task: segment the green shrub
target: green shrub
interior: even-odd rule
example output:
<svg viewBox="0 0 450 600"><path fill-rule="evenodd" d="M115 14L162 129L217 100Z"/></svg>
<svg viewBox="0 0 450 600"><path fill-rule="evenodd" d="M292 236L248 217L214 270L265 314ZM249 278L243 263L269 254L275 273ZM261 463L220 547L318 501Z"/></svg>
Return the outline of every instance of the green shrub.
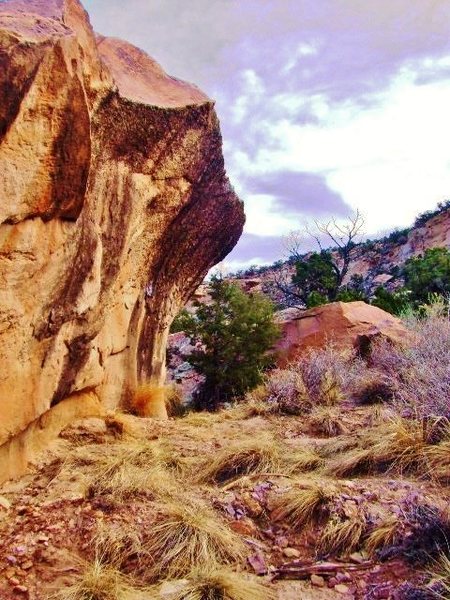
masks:
<svg viewBox="0 0 450 600"><path fill-rule="evenodd" d="M219 403L241 396L261 383L263 370L273 361L269 351L279 336L279 329L273 319L274 308L271 302L260 294L247 295L236 285L216 277L210 283L211 304L197 304L196 317L185 331L199 346L189 357L189 361L204 378L196 399L197 407L215 409Z"/></svg>
<svg viewBox="0 0 450 600"><path fill-rule="evenodd" d="M192 325L192 321L196 319L186 309L182 309L182 311L177 315L173 321L170 329L170 333L174 333L183 332Z"/></svg>
<svg viewBox="0 0 450 600"><path fill-rule="evenodd" d="M412 299L416 302L427 302L430 294L436 294L445 295L450 294L450 251L446 248L431 248L426 250L423 256L409 259L405 264L403 271L406 288L411 291Z"/></svg>
<svg viewBox="0 0 450 600"><path fill-rule="evenodd" d="M407 311L411 308L411 293L407 290L402 288L402 289L392 292L381 286L376 289L371 304L394 315L400 315Z"/></svg>

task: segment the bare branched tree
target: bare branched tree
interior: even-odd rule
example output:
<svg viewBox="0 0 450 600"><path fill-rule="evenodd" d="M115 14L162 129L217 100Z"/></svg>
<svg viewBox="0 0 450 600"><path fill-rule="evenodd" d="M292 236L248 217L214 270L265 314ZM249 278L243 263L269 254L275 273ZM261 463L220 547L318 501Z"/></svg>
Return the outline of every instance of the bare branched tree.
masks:
<svg viewBox="0 0 450 600"><path fill-rule="evenodd" d="M326 223L315 222L317 231L327 239L332 241L335 247L331 249L337 254L338 260L334 259L332 262L338 281L338 287L341 286L348 272L351 261L358 257L354 251L357 242L361 241L365 221L358 208L354 216L350 216L345 223L339 224L334 218ZM309 230L308 232L316 241L321 251L325 250L324 249L318 235L313 235Z"/></svg>
<svg viewBox="0 0 450 600"><path fill-rule="evenodd" d="M316 242L320 254L326 256L334 275L334 288L330 294L330 299L333 300L338 290L342 286L347 275L351 264L358 256L356 249L357 243L361 241L365 220L358 209L354 215L347 218L346 222L340 223L334 218L327 222L314 221L314 229L307 225L304 230L291 232L286 238L285 243L288 259L288 264L295 265L309 260L312 255L317 253L305 253L306 241L307 237L313 238ZM274 274L271 284L272 288L272 296L276 292L283 297L283 304L287 306L305 306L310 290L301 288L292 281L292 272L287 269L282 269Z"/></svg>

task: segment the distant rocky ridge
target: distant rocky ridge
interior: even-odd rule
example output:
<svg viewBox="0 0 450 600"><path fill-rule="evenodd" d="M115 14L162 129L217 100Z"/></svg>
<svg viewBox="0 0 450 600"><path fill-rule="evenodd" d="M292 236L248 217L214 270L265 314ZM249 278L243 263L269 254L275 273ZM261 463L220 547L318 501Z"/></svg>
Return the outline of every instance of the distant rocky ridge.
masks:
<svg viewBox="0 0 450 600"><path fill-rule="evenodd" d="M154 61L137 48L119 40L94 35L87 15L78 0L7 0L0 3L0 359L0 445L8 442L55 406L64 421L62 405L69 397L73 412L80 414L87 394L89 412L95 397L101 407L123 406L141 381L164 381L166 344L170 323L211 267L230 252L243 232L244 211L225 174L219 125L212 101L194 86L169 77ZM7 447L0 448L0 463L8 453Z"/></svg>
<svg viewBox="0 0 450 600"><path fill-rule="evenodd" d="M443 247L450 248L450 203L445 202L439 210L426 212L416 219L416 224L408 229L393 232L384 238L377 240L368 240L357 245L353 252L354 257L344 283L348 283L353 275L362 275L368 295L372 294L378 286L382 286L392 291L403 284L400 272L401 268L408 259L423 254L428 248ZM286 280L290 279L295 270L294 266L286 262L280 262L272 266L256 267L229 277L247 291L268 293L278 304L283 305L282 295L278 294L271 284L276 277L283 273ZM202 285L196 293L199 298L205 295L206 289Z"/></svg>

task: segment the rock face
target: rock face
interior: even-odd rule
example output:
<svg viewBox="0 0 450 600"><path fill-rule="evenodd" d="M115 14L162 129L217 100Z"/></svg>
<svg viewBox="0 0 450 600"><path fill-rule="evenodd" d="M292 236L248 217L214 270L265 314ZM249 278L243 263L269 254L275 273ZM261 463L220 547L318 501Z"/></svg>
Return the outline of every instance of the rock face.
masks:
<svg viewBox="0 0 450 600"><path fill-rule="evenodd" d="M243 229L243 208L225 175L219 126L212 102L197 88L167 76L155 62L138 49L120 40L95 37L87 16L78 0L7 0L0 3L0 359L0 446L24 430L40 416L69 397L93 393L106 408L123 405L141 381L164 381L166 344L170 323L211 266L223 259L236 243Z"/></svg>
<svg viewBox="0 0 450 600"><path fill-rule="evenodd" d="M290 309L281 313L282 338L277 346L280 366L284 366L303 352L311 348L321 348L329 342L333 342L339 347L349 348L357 346L363 351L372 338L382 336L396 343L405 342L410 335L399 319L376 307L359 301L348 303L337 302L308 310L301 313L294 309Z"/></svg>

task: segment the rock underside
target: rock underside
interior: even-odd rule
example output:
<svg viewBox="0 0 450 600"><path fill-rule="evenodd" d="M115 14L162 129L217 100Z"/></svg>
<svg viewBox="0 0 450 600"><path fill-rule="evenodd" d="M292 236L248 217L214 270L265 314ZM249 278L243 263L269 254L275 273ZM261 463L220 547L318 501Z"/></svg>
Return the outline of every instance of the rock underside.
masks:
<svg viewBox="0 0 450 600"><path fill-rule="evenodd" d="M218 120L212 102L196 87L167 76L151 58L127 43L94 35L87 15L77 0L10 0L0 3L0 284L0 445L7 443L57 404L78 393L80 400L93 393L104 407L124 406L139 383L164 380L166 342L171 321L211 267L226 256L241 235L244 219L242 205L231 188L225 173Z"/></svg>

